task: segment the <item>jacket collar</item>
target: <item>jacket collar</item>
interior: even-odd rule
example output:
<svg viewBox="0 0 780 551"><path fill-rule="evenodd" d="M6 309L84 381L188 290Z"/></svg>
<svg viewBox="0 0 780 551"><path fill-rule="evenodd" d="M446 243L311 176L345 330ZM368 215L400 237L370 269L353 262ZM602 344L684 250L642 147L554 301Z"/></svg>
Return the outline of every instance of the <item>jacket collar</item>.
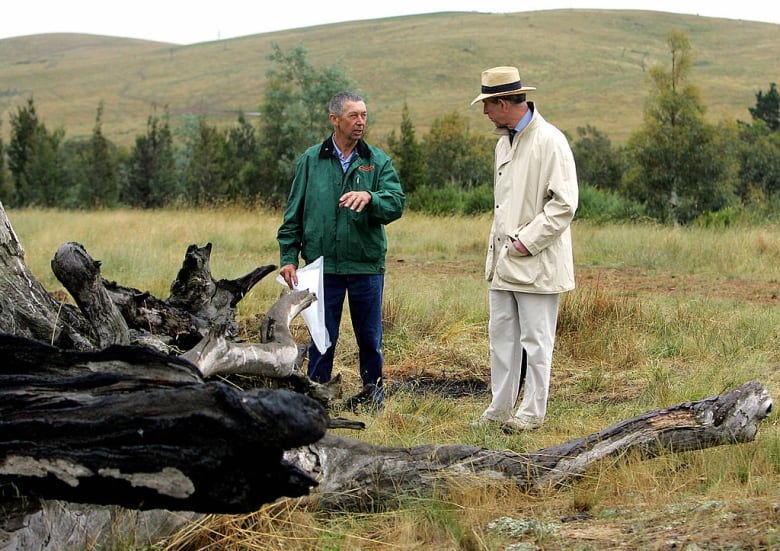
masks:
<svg viewBox="0 0 780 551"><path fill-rule="evenodd" d="M333 135L331 134L322 144L320 148L319 158L324 159L335 156L335 147L333 141ZM355 149L359 156L367 160L371 158L371 152L367 143L361 138L357 143Z"/></svg>

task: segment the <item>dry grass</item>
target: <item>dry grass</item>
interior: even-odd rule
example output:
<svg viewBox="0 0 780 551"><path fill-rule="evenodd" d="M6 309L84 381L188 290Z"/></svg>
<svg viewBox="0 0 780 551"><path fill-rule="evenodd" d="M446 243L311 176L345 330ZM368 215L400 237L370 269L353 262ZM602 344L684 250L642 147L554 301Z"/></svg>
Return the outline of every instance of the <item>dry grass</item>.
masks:
<svg viewBox="0 0 780 551"><path fill-rule="evenodd" d="M676 229L651 226L593 226L574 224L578 286L562 302L548 419L542 429L520 437L469 427L490 399L486 390L450 396L430 390L422 394L404 386L389 394L386 409L376 416L364 415L365 431L346 434L378 445L401 446L458 443L519 452L532 451L584 436L639 413L718 394L748 380L759 379L775 398L780 394L780 280L777 269L780 228L773 226L722 230ZM369 513L319 512L309 500L281 500L251 514L206 516L158 547L170 551L225 549L348 550L493 550L519 544L546 549L667 549L692 547L711 549L771 549L780 545L780 431L775 413L764 422L755 442L667 456L646 462L630 456L600 462L569 487L528 495L513 487L456 485L449 494L426 499L403 498L397 508ZM388 263L386 307L386 378L390 385L413 376L449 381L488 380L486 287L482 280L483 248L490 222L488 218L431 218L410 213L388 227L391 246ZM278 214L231 209L192 211L68 213L30 210L7 213L27 252L28 265L43 282L50 271L47 264L60 241L77 239L102 263L105 272L122 283L148 289L147 278L156 282L152 291L164 297L190 243L214 242L212 269L216 277L235 277L260 264L276 263L274 236L279 220ZM257 318L275 299L281 287L274 281L262 281L242 303L242 317L249 335ZM357 356L346 321L335 367L345 377L346 392L358 388ZM306 331L299 323L296 334L304 340Z"/></svg>

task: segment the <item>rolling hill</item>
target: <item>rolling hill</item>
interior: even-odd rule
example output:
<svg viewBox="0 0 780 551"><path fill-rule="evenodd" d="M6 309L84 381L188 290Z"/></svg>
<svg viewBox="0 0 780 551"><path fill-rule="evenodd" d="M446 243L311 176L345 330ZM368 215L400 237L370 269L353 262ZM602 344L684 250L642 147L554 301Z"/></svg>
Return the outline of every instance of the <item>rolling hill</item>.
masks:
<svg viewBox="0 0 780 551"><path fill-rule="evenodd" d="M455 110L467 117L473 130L491 130L479 106L468 106L479 91L481 70L494 65L517 65L525 84L538 87L533 98L546 118L571 134L588 123L604 131L618 144L640 125L644 103L650 91L647 69L656 63L671 64L665 37L672 28L688 34L696 60L691 80L700 88L709 120L751 120L747 108L755 105L755 94L780 79L780 25L645 11L597 10L550 10L509 14L491 14L456 12L397 17L309 27L184 46L116 37L70 34L37 35L0 40L0 130L7 141L10 114L32 97L39 115L49 129L63 127L68 138L87 136L91 133L100 101L104 103L103 134L118 144L131 144L136 136L144 133L148 116L169 109L174 127L184 114L204 115L211 124L233 123L239 111L254 112L261 102L273 42L286 50L302 44L308 51L307 60L317 68L338 66L359 84L358 91L368 99L370 140L379 141L399 126L405 101L419 136L425 133L434 119Z"/></svg>

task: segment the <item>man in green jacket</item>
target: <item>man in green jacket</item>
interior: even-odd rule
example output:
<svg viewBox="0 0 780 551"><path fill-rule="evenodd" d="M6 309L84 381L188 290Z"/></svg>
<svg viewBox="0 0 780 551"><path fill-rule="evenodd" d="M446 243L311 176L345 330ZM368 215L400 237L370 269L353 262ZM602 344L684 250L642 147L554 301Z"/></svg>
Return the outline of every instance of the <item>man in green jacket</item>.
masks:
<svg viewBox="0 0 780 551"><path fill-rule="evenodd" d="M383 405L382 303L387 245L385 225L401 217L405 202L405 197L396 171L389 156L379 148L368 144L363 140L368 112L363 98L351 92L339 92L329 101L329 115L334 131L325 141L306 150L297 162L295 175L277 238L280 248L280 275L292 290L298 283L299 256L307 264L323 257L323 297L316 297L324 302L325 325L332 344L322 353L313 342L309 346L308 376L321 384L330 380L345 298L348 297L350 314L359 352L360 373L364 392L378 409Z"/></svg>

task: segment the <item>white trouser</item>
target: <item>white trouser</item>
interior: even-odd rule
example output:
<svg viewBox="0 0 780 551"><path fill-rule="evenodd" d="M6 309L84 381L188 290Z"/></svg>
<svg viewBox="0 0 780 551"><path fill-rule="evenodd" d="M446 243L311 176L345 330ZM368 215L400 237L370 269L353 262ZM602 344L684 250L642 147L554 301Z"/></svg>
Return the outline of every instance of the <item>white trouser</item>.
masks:
<svg viewBox="0 0 780 551"><path fill-rule="evenodd" d="M489 290L490 321L489 328L492 402L483 415L495 420L504 421L511 417L519 394L523 349L527 356L527 369L524 384L523 398L515 414L543 420L546 413L553 352L559 306L559 294L535 294L496 290Z"/></svg>

